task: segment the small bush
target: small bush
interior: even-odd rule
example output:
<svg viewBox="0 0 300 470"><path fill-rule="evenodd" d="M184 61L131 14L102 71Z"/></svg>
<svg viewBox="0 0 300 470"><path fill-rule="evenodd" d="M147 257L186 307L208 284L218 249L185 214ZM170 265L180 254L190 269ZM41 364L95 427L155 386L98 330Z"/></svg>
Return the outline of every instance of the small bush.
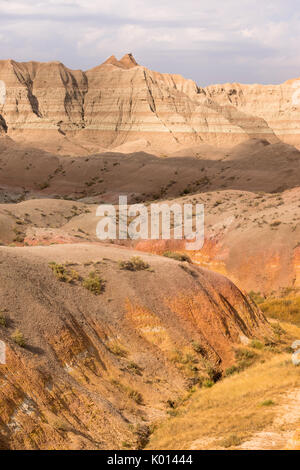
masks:
<svg viewBox="0 0 300 470"><path fill-rule="evenodd" d="M134 389L128 391L128 396L138 404L141 405L144 403L142 394L136 390L132 390Z"/></svg>
<svg viewBox="0 0 300 470"><path fill-rule="evenodd" d="M136 431L136 435L137 439L136 440L136 448L139 450L141 450L145 448L149 441L150 436L152 431L150 427L146 425L138 425Z"/></svg>
<svg viewBox="0 0 300 470"><path fill-rule="evenodd" d="M17 329L11 336L11 338L15 343L21 347L25 347L26 343L23 333L19 330Z"/></svg>
<svg viewBox="0 0 300 470"><path fill-rule="evenodd" d="M127 367L128 369L137 375L141 376L142 375L142 371L141 367L136 364L137 363L131 362L130 362Z"/></svg>
<svg viewBox="0 0 300 470"><path fill-rule="evenodd" d="M192 262L190 257L188 255L181 253L173 252L169 251L165 251L167 252L163 253L163 256L173 259L180 262L186 262L190 263Z"/></svg>
<svg viewBox="0 0 300 470"><path fill-rule="evenodd" d="M122 443L122 447L126 449L130 449L132 446L131 444L126 441L123 441Z"/></svg>
<svg viewBox="0 0 300 470"><path fill-rule="evenodd" d="M5 327L7 326L7 319L3 312L1 310L0 313L0 326Z"/></svg>
<svg viewBox="0 0 300 470"><path fill-rule="evenodd" d="M134 256L136 257L132 257L130 260L124 261L120 261L119 264L120 269L125 270L134 271L138 271L147 270L150 268L149 264L143 261L139 256Z"/></svg>
<svg viewBox="0 0 300 470"><path fill-rule="evenodd" d="M255 349L260 350L264 349L264 344L260 341L255 339L251 341L250 346Z"/></svg>
<svg viewBox="0 0 300 470"><path fill-rule="evenodd" d="M252 291L247 295L257 304L261 304L265 301L265 297L262 296L260 292L256 292Z"/></svg>
<svg viewBox="0 0 300 470"><path fill-rule="evenodd" d="M221 447L228 448L235 447L239 446L242 442L241 438L236 435L232 435L219 442L219 444Z"/></svg>
<svg viewBox="0 0 300 470"><path fill-rule="evenodd" d="M236 350L235 353L236 358L238 362L238 367L240 371L242 371L247 368L254 364L258 356L255 352L250 350L241 348Z"/></svg>
<svg viewBox="0 0 300 470"><path fill-rule="evenodd" d="M225 374L226 377L228 377L236 373L240 372L240 370L238 366L234 365L226 369Z"/></svg>
<svg viewBox="0 0 300 470"><path fill-rule="evenodd" d="M204 357L206 357L207 354L205 349L204 348L200 343L193 341L192 344L192 346L195 352L199 354Z"/></svg>
<svg viewBox="0 0 300 470"><path fill-rule="evenodd" d="M263 401L260 405L260 406L267 407L275 405L274 401L272 400L265 400L267 401Z"/></svg>
<svg viewBox="0 0 300 470"><path fill-rule="evenodd" d="M103 280L98 276L96 272L90 272L88 277L84 279L82 283L83 287L90 291L95 295L100 295L104 290L105 284Z"/></svg>
<svg viewBox="0 0 300 470"><path fill-rule="evenodd" d="M75 281L80 279L79 275L75 270L71 269L67 269L67 267L66 266L62 264L58 264L54 262L50 262L52 263L49 263L49 266L52 270L56 278L61 282L73 283Z"/></svg>
<svg viewBox="0 0 300 470"><path fill-rule="evenodd" d="M208 367L207 369L207 373L209 377L210 380L214 383L218 382L222 377L222 373L214 368L212 367Z"/></svg>
<svg viewBox="0 0 300 470"><path fill-rule="evenodd" d="M124 357L126 357L128 355L127 351L117 344L113 344L109 346L109 349L111 353L117 356Z"/></svg>
<svg viewBox="0 0 300 470"><path fill-rule="evenodd" d="M269 225L272 227L276 227L280 225L281 225L281 221L278 220L273 222Z"/></svg>
<svg viewBox="0 0 300 470"><path fill-rule="evenodd" d="M173 409L177 408L175 407L177 406L176 401L172 400L173 399L168 399L166 403L169 408Z"/></svg>
<svg viewBox="0 0 300 470"><path fill-rule="evenodd" d="M272 324L271 326L275 334L280 337L281 336L286 333L284 329L281 327L279 323L275 324Z"/></svg>
<svg viewBox="0 0 300 470"><path fill-rule="evenodd" d="M213 387L214 383L212 380L208 379L206 380L204 380L202 384L202 387L206 388L210 388Z"/></svg>

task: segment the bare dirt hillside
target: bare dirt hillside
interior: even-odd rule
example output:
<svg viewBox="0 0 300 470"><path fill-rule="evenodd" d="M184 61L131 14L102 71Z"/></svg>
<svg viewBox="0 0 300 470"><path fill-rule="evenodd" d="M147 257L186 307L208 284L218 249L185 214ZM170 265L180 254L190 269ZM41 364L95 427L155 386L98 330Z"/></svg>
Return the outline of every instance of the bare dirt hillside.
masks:
<svg viewBox="0 0 300 470"><path fill-rule="evenodd" d="M300 272L299 268L300 252L299 242L300 238L300 196L299 187L292 190L272 194L230 190L214 191L201 194L189 195L179 199L165 201L171 205L175 202L180 204L191 203L199 203L204 204L205 212L205 241L204 246L200 251L190 253L185 251L185 244L180 241L138 241L136 245L137 249L163 254L167 250L176 250L187 253L193 260L197 264L222 273L227 276L240 287L248 291L253 290L265 295L285 287L300 287Z"/></svg>
<svg viewBox="0 0 300 470"><path fill-rule="evenodd" d="M205 245L201 251L191 255L195 263L227 275L243 289L259 291L264 294L285 287L298 287L300 282L299 265L299 205L300 152L294 147L283 143L271 144L265 140L251 139L230 149L219 151L218 159L214 160L210 146L204 146L201 151L205 156L161 158L145 153L126 154L113 152L91 156L69 157L58 156L36 149L18 144L7 136L0 138L0 243L47 244L87 240L96 241L97 205L103 203L118 203L119 194L128 195L128 203L149 202L203 203L205 208ZM145 242L137 245L138 249L161 253L165 251L166 244ZM180 244L173 249L183 249Z"/></svg>
<svg viewBox="0 0 300 470"><path fill-rule="evenodd" d="M200 193L226 189L232 189L250 191L278 192L298 186L300 175L300 151L284 143L268 144L258 140L248 142L228 150L220 161L203 156L182 158L178 157L163 159L143 152L127 154L119 153L108 153L72 158L55 155L33 148L20 145L6 136L0 139L0 177L1 197L4 202L8 202L18 196L19 200L35 197L50 197L61 196L66 198L98 203L102 201L117 202L119 194L127 194L130 202L146 201L188 194Z"/></svg>
<svg viewBox="0 0 300 470"><path fill-rule="evenodd" d="M55 448L121 448L127 445L134 447L140 446L147 437L151 423L166 413L167 403L187 393L190 387L204 380L217 380L222 371L235 362L234 347L252 338L273 337L272 330L258 308L229 281L220 275L166 258L143 253L144 270L140 265L136 270L121 269L120 261L130 261L136 252L119 248L87 244L74 244L46 247L16 248L0 247L0 264L1 318L5 318L0 327L1 338L7 343L7 365L0 368L1 387L0 391L1 405L0 432L2 448L22 449ZM93 282L102 279L100 284Z"/></svg>

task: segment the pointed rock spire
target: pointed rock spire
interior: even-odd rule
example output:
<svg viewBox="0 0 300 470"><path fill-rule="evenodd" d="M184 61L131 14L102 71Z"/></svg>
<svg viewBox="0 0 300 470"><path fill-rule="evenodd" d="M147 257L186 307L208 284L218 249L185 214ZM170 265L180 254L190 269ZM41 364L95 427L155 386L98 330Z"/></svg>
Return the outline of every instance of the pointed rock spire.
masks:
<svg viewBox="0 0 300 470"><path fill-rule="evenodd" d="M115 56L116 55L112 55L101 65L109 64L117 66L119 66L119 62Z"/></svg>
<svg viewBox="0 0 300 470"><path fill-rule="evenodd" d="M129 54L125 54L119 62L126 68L131 68L137 66L138 64L132 54L133 53L127 53Z"/></svg>
<svg viewBox="0 0 300 470"><path fill-rule="evenodd" d="M125 69L129 69L134 67L138 65L136 61L131 53L129 53L124 55L120 61L115 57L115 55L110 56L102 65L112 65Z"/></svg>

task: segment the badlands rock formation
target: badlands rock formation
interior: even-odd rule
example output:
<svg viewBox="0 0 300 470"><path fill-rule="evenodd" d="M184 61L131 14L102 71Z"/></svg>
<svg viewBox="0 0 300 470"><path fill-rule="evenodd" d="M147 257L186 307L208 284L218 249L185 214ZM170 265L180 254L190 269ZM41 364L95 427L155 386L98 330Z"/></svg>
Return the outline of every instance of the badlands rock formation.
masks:
<svg viewBox="0 0 300 470"><path fill-rule="evenodd" d="M167 154L185 147L192 147L205 143L221 146L231 146L251 138L263 138L273 143L279 139L294 145L300 145L300 115L298 103L298 80L292 80L280 85L244 85L236 84L216 85L203 88L179 75L157 73L137 64L132 55L128 54L119 61L113 56L102 64L86 72L70 70L59 62L41 63L36 62L18 63L12 60L0 61L0 79L6 87L6 102L0 106L0 112L7 123L9 135L19 139L32 141L46 149L53 148L53 135L59 144L55 150L65 153L93 152L102 148L115 148L129 142L136 142L135 150L150 147L155 154Z"/></svg>
<svg viewBox="0 0 300 470"><path fill-rule="evenodd" d="M249 338L273 338L272 329L255 304L223 276L166 258L143 254L143 260L149 264L151 269L134 272L121 270L118 261L130 259L134 252L114 247L94 245L88 243L46 247L0 248L0 278L1 310L6 318L6 326L0 325L1 338L7 345L7 364L0 367L0 449L115 449L137 447L145 445L151 423L165 416L169 401L175 400L213 371L217 374L235 362L235 349ZM98 297L85 288L81 280L96 271L106 285ZM49 266L49 262L64 263L65 269L73 275L73 282L61 282ZM24 336L27 344L22 348L10 338L16 327Z"/></svg>

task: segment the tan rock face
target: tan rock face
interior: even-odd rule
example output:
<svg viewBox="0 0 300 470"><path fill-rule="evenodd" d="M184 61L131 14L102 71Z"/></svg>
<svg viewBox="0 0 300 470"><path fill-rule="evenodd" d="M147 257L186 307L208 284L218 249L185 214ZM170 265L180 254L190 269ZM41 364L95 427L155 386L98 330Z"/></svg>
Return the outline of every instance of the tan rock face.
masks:
<svg viewBox="0 0 300 470"><path fill-rule="evenodd" d="M250 138L265 138L274 143L280 139L295 145L300 145L300 115L298 101L298 80L293 80L280 85L267 86L231 84L210 86L206 88L199 88L193 80L188 80L179 75L163 74L151 71L137 64L131 53L118 60L113 55L101 65L85 72L70 70L59 62L39 63L35 62L19 63L12 60L0 61L0 80L6 88L6 100L0 107L0 112L7 123L9 135L34 140L41 139L41 130L43 130L42 141L57 132L77 141L93 143L100 146L113 148L131 141L149 142L155 150L165 151L207 143L220 146L230 146Z"/></svg>

